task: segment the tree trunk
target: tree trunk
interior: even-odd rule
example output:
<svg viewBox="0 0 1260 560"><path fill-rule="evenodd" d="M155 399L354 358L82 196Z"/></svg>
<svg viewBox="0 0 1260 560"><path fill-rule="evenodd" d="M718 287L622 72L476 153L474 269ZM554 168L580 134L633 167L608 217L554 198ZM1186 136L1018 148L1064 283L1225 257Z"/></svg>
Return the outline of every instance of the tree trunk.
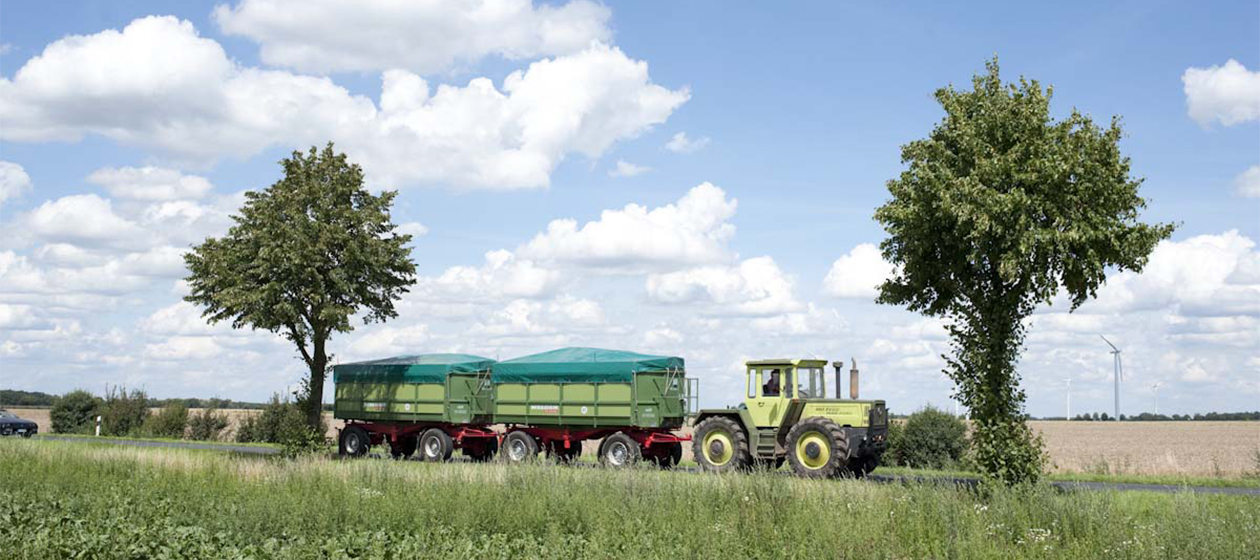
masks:
<svg viewBox="0 0 1260 560"><path fill-rule="evenodd" d="M306 396L306 411L308 424L312 429L319 431L322 412L322 399L327 363L327 357L325 349L325 339L317 333L313 343L313 353L310 365L310 375L307 386L308 392Z"/></svg>

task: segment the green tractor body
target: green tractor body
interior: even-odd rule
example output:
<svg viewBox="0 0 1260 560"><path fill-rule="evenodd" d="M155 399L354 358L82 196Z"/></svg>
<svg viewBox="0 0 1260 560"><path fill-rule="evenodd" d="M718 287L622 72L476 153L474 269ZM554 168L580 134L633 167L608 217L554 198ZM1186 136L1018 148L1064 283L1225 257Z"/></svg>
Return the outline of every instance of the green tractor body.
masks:
<svg viewBox="0 0 1260 560"><path fill-rule="evenodd" d="M699 410L694 420L693 450L697 463L706 470L723 471L758 467L774 469L786 461L798 475L809 477L863 476L875 468L887 446L888 416L884 400L856 400L857 369L851 369L852 399L839 399L840 362L836 363L836 398L825 398L825 360L807 359L754 360L746 363L746 398L737 408Z"/></svg>

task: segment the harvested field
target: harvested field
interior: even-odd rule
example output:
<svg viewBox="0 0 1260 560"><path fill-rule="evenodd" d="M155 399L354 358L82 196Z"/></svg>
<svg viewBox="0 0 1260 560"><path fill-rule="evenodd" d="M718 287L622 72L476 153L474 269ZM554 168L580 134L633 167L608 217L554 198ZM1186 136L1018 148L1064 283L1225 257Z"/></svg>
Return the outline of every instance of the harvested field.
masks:
<svg viewBox="0 0 1260 560"><path fill-rule="evenodd" d="M1071 473L1237 477L1260 471L1260 422L1088 422L1034 421L1029 424L1043 435L1050 458L1051 472ZM49 411L44 409L11 408L13 413L38 422L41 433L51 433ZM230 409L224 411L232 422L226 433L229 440L243 416L259 413L253 410ZM332 419L331 413L325 413L329 426L328 437L335 437L343 422ZM582 454L592 455L596 452L597 442L586 442ZM685 446L683 460L692 460L690 446Z"/></svg>
<svg viewBox="0 0 1260 560"><path fill-rule="evenodd" d="M1235 477L1260 471L1260 422L1220 422L1198 421L1174 422L1090 422L1034 421L1029 424L1043 435L1051 460L1052 472L1082 472L1098 474L1129 474L1211 476Z"/></svg>

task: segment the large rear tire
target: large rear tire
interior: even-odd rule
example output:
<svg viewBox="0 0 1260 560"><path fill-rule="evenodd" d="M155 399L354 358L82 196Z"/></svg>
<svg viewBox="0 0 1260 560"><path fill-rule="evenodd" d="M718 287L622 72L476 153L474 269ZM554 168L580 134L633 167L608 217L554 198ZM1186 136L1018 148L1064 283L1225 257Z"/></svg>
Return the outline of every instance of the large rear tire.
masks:
<svg viewBox="0 0 1260 560"><path fill-rule="evenodd" d="M452 454L453 448L453 442L449 435L444 431L438 428L431 428L423 433L420 438L420 448L423 461L430 462L443 462L449 460Z"/></svg>
<svg viewBox="0 0 1260 560"><path fill-rule="evenodd" d="M693 437L693 454L698 465L705 471L718 472L729 472L748 469L752 461L747 435L741 426L732 419L724 417L710 417L701 422L696 428Z"/></svg>
<svg viewBox="0 0 1260 560"><path fill-rule="evenodd" d="M599 458L601 465L611 468L624 468L636 465L643 456L638 442L623 432L617 432L604 439L600 447Z"/></svg>
<svg viewBox="0 0 1260 560"><path fill-rule="evenodd" d="M832 420L822 417L810 417L799 422L790 429L786 440L789 462L797 476L812 478L824 478L840 476L845 473L848 461L848 441L843 429Z"/></svg>
<svg viewBox="0 0 1260 560"><path fill-rule="evenodd" d="M367 454L370 447L370 438L367 432L360 427L352 425L342 430L339 443L339 454L343 456L359 457Z"/></svg>
<svg viewBox="0 0 1260 560"><path fill-rule="evenodd" d="M537 441L528 433L521 431L513 431L506 435L503 441L503 448L500 454L507 463L518 464L534 461L539 451L539 446Z"/></svg>

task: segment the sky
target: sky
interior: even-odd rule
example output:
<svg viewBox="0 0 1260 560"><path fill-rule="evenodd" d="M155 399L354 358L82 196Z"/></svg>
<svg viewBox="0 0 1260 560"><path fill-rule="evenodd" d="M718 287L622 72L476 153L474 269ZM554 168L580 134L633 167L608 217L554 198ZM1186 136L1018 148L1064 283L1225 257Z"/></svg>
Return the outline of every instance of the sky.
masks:
<svg viewBox="0 0 1260 560"><path fill-rule="evenodd" d="M900 146L927 135L943 116L932 92L951 83L963 88L996 55L1007 82L1024 76L1053 87L1052 112L1059 118L1076 109L1103 123L1119 116L1127 135L1120 144L1148 202L1142 220L1179 224L1141 273L1113 272L1096 298L1072 312L1062 295L1033 314L1019 370L1031 415L1064 415L1070 393L1072 412L1112 411L1112 358L1101 334L1123 349L1122 413L1180 413L1260 409L1260 18L1257 2L1150 2L970 3L963 9L931 3L532 2L525 0L438 2L240 0L229 2L0 2L0 388L54 392L121 384L161 397L219 397L256 402L296 386L305 369L293 346L272 333L207 324L186 296L182 254L205 238L224 235L246 191L264 189L281 177L279 159L331 141L364 169L370 190L399 190L392 217L412 239L418 282L398 304L398 318L334 336L329 345L338 363L403 354L455 351L505 359L564 346L595 346L683 356L707 407L740 400L744 360L788 356L857 360L864 397L885 399L894 411L954 406L941 355L950 351L941 321L874 302L875 286L892 271L877 249L886 234L871 215L889 196L884 183L901 172Z"/></svg>

